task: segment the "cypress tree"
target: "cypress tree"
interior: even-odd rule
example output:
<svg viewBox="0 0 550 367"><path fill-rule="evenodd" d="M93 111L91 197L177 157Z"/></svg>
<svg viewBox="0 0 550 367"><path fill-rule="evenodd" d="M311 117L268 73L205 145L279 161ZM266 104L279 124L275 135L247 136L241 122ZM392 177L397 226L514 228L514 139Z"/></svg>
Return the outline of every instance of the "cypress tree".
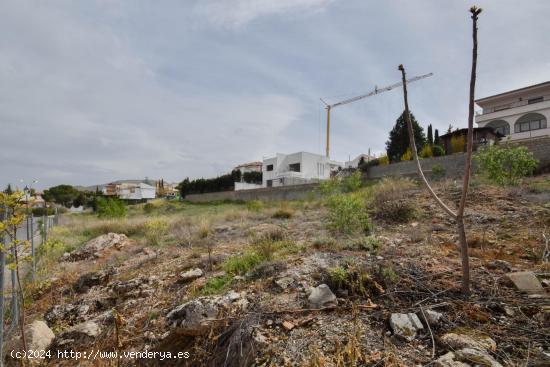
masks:
<svg viewBox="0 0 550 367"><path fill-rule="evenodd" d="M409 137L407 125L404 116L403 112L396 121L396 123L389 135L389 139L386 143L386 150L390 161L395 162L400 160L402 155L406 152L409 147ZM416 120L413 114L410 114L413 127L414 137L417 150L420 151L426 143L426 138L423 129Z"/></svg>
<svg viewBox="0 0 550 367"><path fill-rule="evenodd" d="M433 145L434 143L433 135L432 130L432 125L430 124L428 125L427 136L427 141L429 145Z"/></svg>

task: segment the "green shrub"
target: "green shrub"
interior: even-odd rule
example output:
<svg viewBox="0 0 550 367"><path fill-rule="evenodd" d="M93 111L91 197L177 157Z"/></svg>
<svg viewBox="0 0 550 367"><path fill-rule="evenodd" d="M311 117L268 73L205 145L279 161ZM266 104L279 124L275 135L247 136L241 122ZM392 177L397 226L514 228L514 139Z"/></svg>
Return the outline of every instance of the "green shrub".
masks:
<svg viewBox="0 0 550 367"><path fill-rule="evenodd" d="M143 209L146 214L150 214L155 209L155 205L151 203L146 203L143 208Z"/></svg>
<svg viewBox="0 0 550 367"><path fill-rule="evenodd" d="M525 147L504 145L504 146L493 145L488 148L479 151L475 158L479 164L482 174L486 176L492 182L502 185L516 185L521 183L522 178L533 173L538 164L532 153Z"/></svg>
<svg viewBox="0 0 550 367"><path fill-rule="evenodd" d="M287 208L280 208L273 213L272 217L276 219L288 219L292 217L294 213L291 209Z"/></svg>
<svg viewBox="0 0 550 367"><path fill-rule="evenodd" d="M126 206L124 202L120 200L112 198L105 198L99 197L97 200L97 205L96 210L98 217L103 218L122 218L126 216L127 210Z"/></svg>
<svg viewBox="0 0 550 367"><path fill-rule="evenodd" d="M231 283L232 277L227 275L223 275L208 279L208 280L204 286L200 291L200 294L205 295L212 295L220 293L222 291Z"/></svg>
<svg viewBox="0 0 550 367"><path fill-rule="evenodd" d="M422 149L419 154L420 158L429 158L433 157L433 153L432 146L431 146L428 144L426 144Z"/></svg>
<svg viewBox="0 0 550 367"><path fill-rule="evenodd" d="M148 241L149 245L159 245L163 236L167 233L168 229L168 225L165 221L161 220L152 220L145 223L145 236Z"/></svg>
<svg viewBox="0 0 550 367"><path fill-rule="evenodd" d="M250 200L252 201L247 201L246 205L248 210L251 211L258 212L263 209L264 206L262 201L258 200Z"/></svg>
<svg viewBox="0 0 550 367"><path fill-rule="evenodd" d="M354 239L346 243L346 248L350 250L371 251L378 252L380 245L380 240L376 237L372 235Z"/></svg>
<svg viewBox="0 0 550 367"><path fill-rule="evenodd" d="M230 257L224 262L222 266L224 271L229 274L236 275L243 275L245 274L263 262L262 256L256 252L250 250L240 255L235 255Z"/></svg>
<svg viewBox="0 0 550 367"><path fill-rule="evenodd" d="M379 165L386 165L390 164L389 156L385 155L378 158Z"/></svg>
<svg viewBox="0 0 550 367"><path fill-rule="evenodd" d="M438 180L442 179L446 174L446 168L439 164L437 164L432 167L432 175L433 179Z"/></svg>
<svg viewBox="0 0 550 367"><path fill-rule="evenodd" d="M364 201L360 196L349 194L337 194L332 196L327 200L328 212L328 222L327 227L333 231L351 234L359 232L366 233L370 232L371 226Z"/></svg>
<svg viewBox="0 0 550 367"><path fill-rule="evenodd" d="M400 161L409 161L413 159L413 156L411 148L409 147L401 157Z"/></svg>
<svg viewBox="0 0 550 367"><path fill-rule="evenodd" d="M320 182L319 187L319 191L320 191L322 195L326 196L334 194L340 190L340 183L338 179L334 177L330 179Z"/></svg>
<svg viewBox="0 0 550 367"><path fill-rule="evenodd" d="M410 198L412 190L415 185L411 180L402 178L385 178L376 185L373 190L373 203L376 215L379 218L391 222L406 222L413 218L415 213L414 205Z"/></svg>
<svg viewBox="0 0 550 367"><path fill-rule="evenodd" d="M315 239L312 244L313 247L318 250L327 250L334 251L338 249L338 244L336 240L334 238L330 237L321 237Z"/></svg>
<svg viewBox="0 0 550 367"><path fill-rule="evenodd" d="M432 148L432 152L434 157L444 156L445 155L445 151L443 147L439 145L433 145Z"/></svg>
<svg viewBox="0 0 550 367"><path fill-rule="evenodd" d="M352 192L356 191L361 187L362 183L361 172L359 171L355 171L354 173L347 177L342 180L342 191L345 192Z"/></svg>

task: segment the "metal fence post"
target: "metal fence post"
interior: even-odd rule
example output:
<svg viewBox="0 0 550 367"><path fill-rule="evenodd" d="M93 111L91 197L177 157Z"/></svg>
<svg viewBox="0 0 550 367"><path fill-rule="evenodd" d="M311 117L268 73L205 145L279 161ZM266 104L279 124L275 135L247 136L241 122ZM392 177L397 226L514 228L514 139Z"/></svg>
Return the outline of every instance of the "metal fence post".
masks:
<svg viewBox="0 0 550 367"><path fill-rule="evenodd" d="M17 291L17 278L16 269L12 269L11 271L12 301L11 299L12 311L12 320L11 327L13 328L17 327L19 319L19 309ZM12 260L13 262L16 254L15 239L11 238L12 242L11 248ZM5 213L9 219L10 213Z"/></svg>
<svg viewBox="0 0 550 367"><path fill-rule="evenodd" d="M4 280L5 274L5 254L3 250L0 253L0 367L3 367L3 355L4 317L4 296L5 284ZM4 221L5 211L5 207L0 209L0 221ZM5 237L4 233L0 233L0 245L5 245L4 237Z"/></svg>
<svg viewBox="0 0 550 367"><path fill-rule="evenodd" d="M35 278L36 265L35 256L35 248L34 239L35 235L34 224L34 220L32 210L31 210L30 214L31 234L30 242L31 244L32 267L32 278L33 282Z"/></svg>
<svg viewBox="0 0 550 367"><path fill-rule="evenodd" d="M44 203L44 207L43 232L43 243L46 243L47 241L47 222L48 218L47 213L47 208L46 203Z"/></svg>

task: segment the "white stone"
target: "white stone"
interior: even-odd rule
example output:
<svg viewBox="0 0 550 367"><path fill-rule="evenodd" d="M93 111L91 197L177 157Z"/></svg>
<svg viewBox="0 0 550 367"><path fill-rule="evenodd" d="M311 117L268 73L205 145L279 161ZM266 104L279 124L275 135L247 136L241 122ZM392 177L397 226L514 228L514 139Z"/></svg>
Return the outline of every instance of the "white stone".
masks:
<svg viewBox="0 0 550 367"><path fill-rule="evenodd" d="M308 298L309 304L311 308L322 308L326 307L335 306L337 303L336 297L330 289L327 284L321 284L313 289L311 293Z"/></svg>
<svg viewBox="0 0 550 367"><path fill-rule="evenodd" d="M395 335L399 336L405 339L410 341L414 339L418 330L422 330L423 326L420 320L416 314L412 313L407 314L393 313L390 318L390 325Z"/></svg>
<svg viewBox="0 0 550 367"><path fill-rule="evenodd" d="M180 280L183 282L189 282L194 280L203 276L203 272L200 268L196 268L187 271L180 274Z"/></svg>
<svg viewBox="0 0 550 367"><path fill-rule="evenodd" d="M472 362L478 365L489 367L504 367L485 351L477 349L469 348L465 348L455 352L456 358L459 360L467 362Z"/></svg>

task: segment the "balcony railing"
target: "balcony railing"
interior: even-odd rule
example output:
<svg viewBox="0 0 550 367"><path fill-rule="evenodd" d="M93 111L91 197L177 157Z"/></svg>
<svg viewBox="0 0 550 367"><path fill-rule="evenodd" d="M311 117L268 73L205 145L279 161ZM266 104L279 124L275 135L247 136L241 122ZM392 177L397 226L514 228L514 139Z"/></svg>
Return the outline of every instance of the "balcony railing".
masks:
<svg viewBox="0 0 550 367"><path fill-rule="evenodd" d="M536 98L527 99L497 106L492 107L488 108L484 108L482 112L476 112L476 116L480 116L492 113L525 106L528 105L535 105L539 103L550 101L550 94L545 94L547 95L540 96ZM542 99L535 102L529 103L529 100L539 99L537 98L542 97Z"/></svg>

